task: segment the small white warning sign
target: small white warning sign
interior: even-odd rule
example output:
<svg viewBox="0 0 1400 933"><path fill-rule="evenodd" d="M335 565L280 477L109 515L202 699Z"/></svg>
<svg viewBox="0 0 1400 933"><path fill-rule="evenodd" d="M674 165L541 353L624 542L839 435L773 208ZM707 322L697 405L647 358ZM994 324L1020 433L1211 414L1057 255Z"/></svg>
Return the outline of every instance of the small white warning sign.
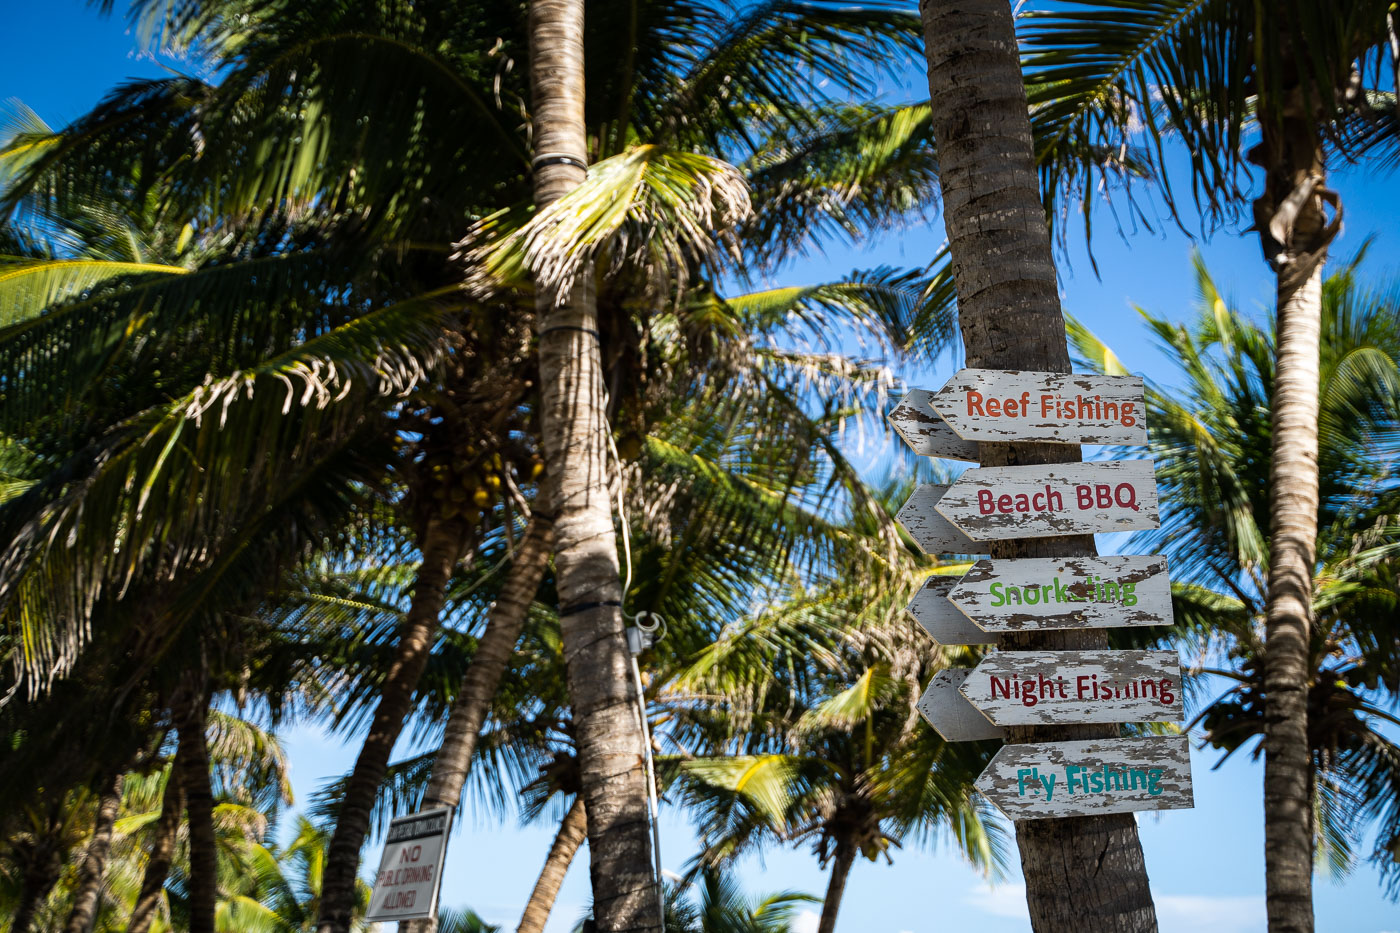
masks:
<svg viewBox="0 0 1400 933"><path fill-rule="evenodd" d="M434 916L452 811L444 808L396 818L391 822L379 868L374 880L369 909L364 919L373 922L425 919Z"/></svg>

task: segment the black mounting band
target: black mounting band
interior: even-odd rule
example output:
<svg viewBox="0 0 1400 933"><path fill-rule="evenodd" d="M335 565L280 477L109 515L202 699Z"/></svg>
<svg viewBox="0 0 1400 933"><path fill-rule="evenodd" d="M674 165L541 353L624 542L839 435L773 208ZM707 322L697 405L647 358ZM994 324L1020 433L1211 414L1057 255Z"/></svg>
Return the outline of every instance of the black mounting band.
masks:
<svg viewBox="0 0 1400 933"><path fill-rule="evenodd" d="M574 156L563 154L548 153L533 157L531 164L533 170L552 165L570 165L587 171L588 165L585 161Z"/></svg>
<svg viewBox="0 0 1400 933"><path fill-rule="evenodd" d="M557 615L561 618L573 615L582 612L601 607L621 607L622 603L616 600L606 600L598 602L583 603L560 609Z"/></svg>

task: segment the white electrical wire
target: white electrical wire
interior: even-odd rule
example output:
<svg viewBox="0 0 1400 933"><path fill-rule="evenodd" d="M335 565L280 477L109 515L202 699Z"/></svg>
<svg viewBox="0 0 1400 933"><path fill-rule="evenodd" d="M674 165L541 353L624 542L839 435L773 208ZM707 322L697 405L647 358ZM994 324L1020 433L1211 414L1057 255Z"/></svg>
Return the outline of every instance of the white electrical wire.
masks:
<svg viewBox="0 0 1400 933"><path fill-rule="evenodd" d="M653 854L653 878L656 890L659 931L665 932L665 915L661 848L659 826L659 802L655 774L652 744L647 716L645 696L636 654L630 656L637 698L637 708L643 740L643 751L648 791L648 817L651 831ZM625 510L625 478L623 465L612 434L607 431L608 447L617 470L618 482L617 508L624 552L625 574L620 603L625 603L632 579L632 559L630 545L630 531ZM624 606L620 606L620 613L625 620L639 621L636 616L629 617Z"/></svg>

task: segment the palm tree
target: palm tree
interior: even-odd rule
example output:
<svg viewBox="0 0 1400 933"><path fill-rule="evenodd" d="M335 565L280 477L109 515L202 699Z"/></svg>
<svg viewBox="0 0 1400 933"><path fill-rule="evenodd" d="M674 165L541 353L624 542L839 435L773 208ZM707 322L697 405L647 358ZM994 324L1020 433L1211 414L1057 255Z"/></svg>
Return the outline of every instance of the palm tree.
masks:
<svg viewBox="0 0 1400 933"><path fill-rule="evenodd" d="M1394 145L1395 94L1371 90L1396 75L1393 5L1377 0L1325 4L1244 0L1155 0L1146 4L1109 1L1066 6L1037 15L1026 35L1027 61L1037 89L1030 100L1064 136L1082 136L1088 145L1116 146L1145 135L1143 156L1155 168L1174 212L1161 138L1178 133L1191 153L1192 191L1197 204L1213 222L1245 213L1241 178L1251 165L1261 169L1263 190L1248 212L1276 278L1278 357L1272 431L1272 508L1264 676L1268 682L1265 751L1265 856L1270 931L1311 931L1312 921L1307 678L1318 497L1318 364L1323 266L1341 220L1340 198L1325 185L1329 150L1354 156ZM1066 165L1050 163L1044 169L1049 178L1064 174ZM1259 142L1245 150L1246 131L1257 132Z"/></svg>
<svg viewBox="0 0 1400 933"><path fill-rule="evenodd" d="M1400 331L1395 287L1366 287L1359 276L1357 259L1322 284L1319 462L1323 485L1316 518L1318 564L1312 575L1313 615L1306 680L1309 730L1310 845L1316 861L1342 873L1354 862L1357 846L1370 830L1377 834L1372 857L1392 895L1400 894L1400 863L1393 850L1400 833L1400 747L1385 735L1383 723L1396 724L1397 629L1393 614L1397 553L1388 518L1397 506L1395 437L1400 436ZM1195 320L1184 326L1142 313L1180 371L1183 391L1148 390L1148 416L1165 510L1162 530L1144 535L1144 544L1168 552L1179 578L1174 591L1180 634L1203 672L1226 678L1230 688L1203 705L1197 715L1209 743L1230 755L1267 731L1263 625L1269 569L1270 409L1277 396L1278 336L1228 306L1199 256L1195 269L1202 299ZM1077 349L1099 369L1122 372L1125 364L1089 332L1077 324L1071 329Z"/></svg>
<svg viewBox="0 0 1400 933"><path fill-rule="evenodd" d="M951 259L967 365L981 368L1071 372L1049 233L1037 183L1037 164L1010 6L1005 0L975 0L958 4L933 2L922 5L934 136L940 146L940 172ZM1032 924L1038 931L1089 926L1128 930L1154 930L1156 921L1136 825L1130 813L1063 820L1022 821L1016 826ZM1080 537L991 542L992 558L1094 555L1093 538ZM1055 463L1081 459L1078 448L1051 445L981 445L982 465ZM998 639L1002 648L1100 648L1108 646L1103 632L1068 631L1060 633L1018 634ZM1118 726L1022 727L1008 730L1008 741L1022 742L1118 736Z"/></svg>

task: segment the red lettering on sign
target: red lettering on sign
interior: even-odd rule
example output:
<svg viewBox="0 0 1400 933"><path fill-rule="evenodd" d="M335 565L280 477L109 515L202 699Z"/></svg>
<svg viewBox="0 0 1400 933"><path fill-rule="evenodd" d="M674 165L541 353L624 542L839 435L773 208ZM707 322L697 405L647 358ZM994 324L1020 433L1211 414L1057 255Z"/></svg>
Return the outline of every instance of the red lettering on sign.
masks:
<svg viewBox="0 0 1400 933"><path fill-rule="evenodd" d="M1093 508L1093 491L1091 487L1087 485L1076 485L1075 489L1078 509L1083 510L1088 510Z"/></svg>
<svg viewBox="0 0 1400 933"><path fill-rule="evenodd" d="M984 413L982 408L983 396L979 393L970 389L966 395L968 415L983 415Z"/></svg>

